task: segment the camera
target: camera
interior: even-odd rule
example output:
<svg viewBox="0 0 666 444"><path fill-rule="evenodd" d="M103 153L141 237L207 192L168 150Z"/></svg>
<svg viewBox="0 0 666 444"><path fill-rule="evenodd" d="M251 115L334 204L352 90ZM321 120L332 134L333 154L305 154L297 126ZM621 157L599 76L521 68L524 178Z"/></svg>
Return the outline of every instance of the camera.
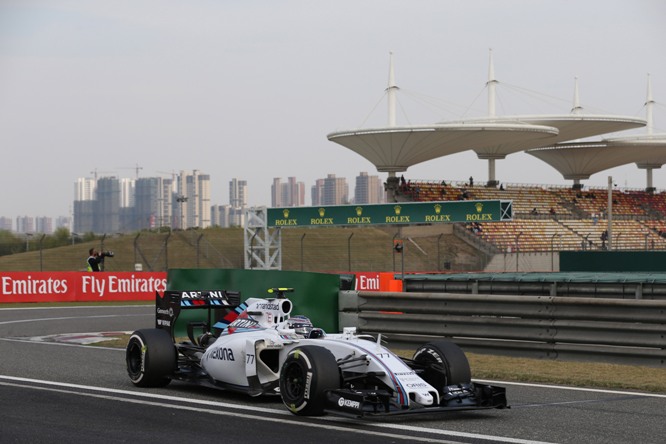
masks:
<svg viewBox="0 0 666 444"><path fill-rule="evenodd" d="M103 257L114 257L114 253L111 251L105 251L107 252L102 252L100 255Z"/></svg>

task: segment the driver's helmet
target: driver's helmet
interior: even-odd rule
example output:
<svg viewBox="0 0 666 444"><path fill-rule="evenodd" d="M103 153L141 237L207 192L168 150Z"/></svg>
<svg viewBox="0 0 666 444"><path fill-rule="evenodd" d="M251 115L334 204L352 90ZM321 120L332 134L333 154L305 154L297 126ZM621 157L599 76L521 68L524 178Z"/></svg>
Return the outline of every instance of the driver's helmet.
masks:
<svg viewBox="0 0 666 444"><path fill-rule="evenodd" d="M296 334L302 335L308 337L313 328L312 321L311 323L310 319L302 315L296 315L288 319L287 324L288 328L294 330Z"/></svg>

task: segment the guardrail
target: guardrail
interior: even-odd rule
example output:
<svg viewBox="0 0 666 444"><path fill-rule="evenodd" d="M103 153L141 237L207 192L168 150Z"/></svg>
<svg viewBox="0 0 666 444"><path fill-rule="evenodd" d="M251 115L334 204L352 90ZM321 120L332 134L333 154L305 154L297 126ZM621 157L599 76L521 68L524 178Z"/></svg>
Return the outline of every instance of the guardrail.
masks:
<svg viewBox="0 0 666 444"><path fill-rule="evenodd" d="M339 295L339 327L356 326L361 333L380 334L386 337L392 347L412 349L437 337L451 338L466 351L487 354L536 358L603 362L658 367L666 367L666 301L534 296L484 295L428 293L398 293L341 291Z"/></svg>

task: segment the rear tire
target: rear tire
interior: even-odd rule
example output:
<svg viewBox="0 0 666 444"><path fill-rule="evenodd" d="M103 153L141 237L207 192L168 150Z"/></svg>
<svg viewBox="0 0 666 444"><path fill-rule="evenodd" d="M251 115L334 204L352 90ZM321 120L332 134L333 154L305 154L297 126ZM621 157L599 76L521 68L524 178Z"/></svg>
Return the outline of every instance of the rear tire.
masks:
<svg viewBox="0 0 666 444"><path fill-rule="evenodd" d="M438 390L441 395L443 387L450 385L466 384L471 382L471 373L468 361L462 349L457 345L448 341L441 340L428 343L420 347L413 356L413 360L419 364L426 366L423 379Z"/></svg>
<svg viewBox="0 0 666 444"><path fill-rule="evenodd" d="M126 359L128 376L134 385L140 387L163 387L169 384L176 367L177 359L177 352L170 335L167 331L158 329L143 329L134 332L129 339L126 351Z"/></svg>
<svg viewBox="0 0 666 444"><path fill-rule="evenodd" d="M340 388L340 373L335 357L329 350L318 346L301 346L290 351L281 368L280 377L280 391L283 402L293 414L307 416L318 416L323 414L326 401L326 391Z"/></svg>

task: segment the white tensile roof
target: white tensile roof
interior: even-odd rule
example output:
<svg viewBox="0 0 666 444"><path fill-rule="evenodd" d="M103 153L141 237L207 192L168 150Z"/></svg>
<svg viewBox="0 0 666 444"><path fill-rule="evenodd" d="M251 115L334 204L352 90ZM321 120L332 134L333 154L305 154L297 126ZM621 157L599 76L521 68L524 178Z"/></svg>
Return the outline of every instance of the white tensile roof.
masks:
<svg viewBox="0 0 666 444"><path fill-rule="evenodd" d="M493 146L499 143L521 143L527 146L541 146L558 134L558 130L554 127L532 124L509 122L459 122L457 123L443 123L430 125L402 126L362 129L334 132L327 135L328 140L335 142L355 152L373 163L380 172L397 172L406 171L408 167L436 158L469 150Z"/></svg>
<svg viewBox="0 0 666 444"><path fill-rule="evenodd" d="M586 143L563 143L541 148L527 150L526 152L544 161L561 173L565 179L577 180L588 179L593 174L612 168L634 162L641 168L659 168L666 163L666 135L643 135L632 137L621 137Z"/></svg>

